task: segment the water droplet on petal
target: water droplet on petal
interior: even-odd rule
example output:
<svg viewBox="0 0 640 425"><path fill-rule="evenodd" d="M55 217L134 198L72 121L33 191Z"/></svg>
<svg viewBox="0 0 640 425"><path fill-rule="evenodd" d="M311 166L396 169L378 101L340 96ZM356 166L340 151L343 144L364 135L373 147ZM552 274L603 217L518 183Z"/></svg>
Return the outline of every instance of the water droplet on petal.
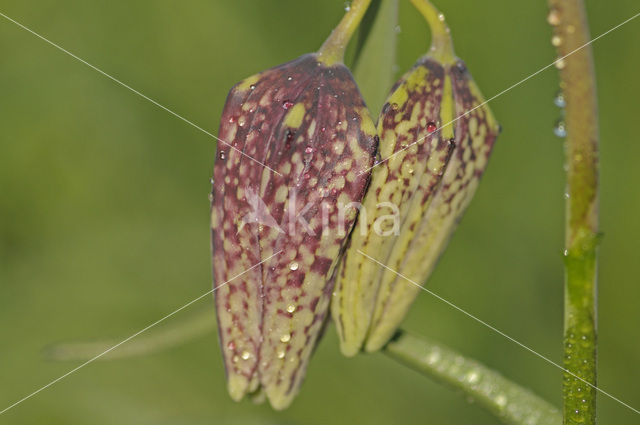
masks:
<svg viewBox="0 0 640 425"><path fill-rule="evenodd" d="M235 350L236 346L235 342L233 341L232 341L227 344L227 348L230 350Z"/></svg>
<svg viewBox="0 0 640 425"><path fill-rule="evenodd" d="M562 39L560 36L556 35L554 35L551 40L551 44L555 47L559 47L562 43Z"/></svg>
<svg viewBox="0 0 640 425"><path fill-rule="evenodd" d="M305 153L310 154L312 154L314 152L314 148L310 146L308 146L307 148L306 146Z"/></svg>
<svg viewBox="0 0 640 425"><path fill-rule="evenodd" d="M226 158L226 154L222 149L219 153L219 159L221 160L225 160Z"/></svg>
<svg viewBox="0 0 640 425"><path fill-rule="evenodd" d="M440 13L438 16L438 19L442 22L446 21L445 20L445 18L444 14Z"/></svg>
<svg viewBox="0 0 640 425"><path fill-rule="evenodd" d="M282 107L286 110L294 106L294 103L290 101L286 100L284 102L283 100Z"/></svg>
<svg viewBox="0 0 640 425"><path fill-rule="evenodd" d="M428 122L426 128L429 133L430 133L434 132L437 128L436 124L433 122Z"/></svg>
<svg viewBox="0 0 640 425"><path fill-rule="evenodd" d="M283 334L280 339L281 342L286 343L290 341L291 339L291 335L289 334Z"/></svg>
<svg viewBox="0 0 640 425"><path fill-rule="evenodd" d="M351 3L352 2L348 1L344 3L344 9L347 13L348 12L351 10Z"/></svg>
<svg viewBox="0 0 640 425"><path fill-rule="evenodd" d="M564 59L563 58L559 58L554 63L555 67L560 70L564 69L566 65L566 63Z"/></svg>
<svg viewBox="0 0 640 425"><path fill-rule="evenodd" d="M287 312L291 313L295 312L297 308L294 304L289 304L291 305L288 305L286 309L287 311Z"/></svg>
<svg viewBox="0 0 640 425"><path fill-rule="evenodd" d="M289 266L290 270L294 271L298 270L299 266L299 264L298 263L294 261L295 262L291 262Z"/></svg>
<svg viewBox="0 0 640 425"><path fill-rule="evenodd" d="M244 351L241 355L242 359L247 360L251 357L251 353L247 351Z"/></svg>
<svg viewBox="0 0 640 425"><path fill-rule="evenodd" d="M284 358L285 356L285 351L283 350L279 350L277 353L277 357L280 359Z"/></svg>

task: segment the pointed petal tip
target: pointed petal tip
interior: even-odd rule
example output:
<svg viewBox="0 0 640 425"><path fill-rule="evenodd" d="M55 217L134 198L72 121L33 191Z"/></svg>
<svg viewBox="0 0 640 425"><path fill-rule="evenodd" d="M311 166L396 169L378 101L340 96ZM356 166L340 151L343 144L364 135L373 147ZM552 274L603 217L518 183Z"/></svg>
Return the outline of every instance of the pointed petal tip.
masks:
<svg viewBox="0 0 640 425"><path fill-rule="evenodd" d="M227 389L230 396L233 400L237 402L241 401L248 392L249 382L243 375L233 374L229 376L227 383Z"/></svg>
<svg viewBox="0 0 640 425"><path fill-rule="evenodd" d="M341 340L340 343L340 350L342 354L346 357L350 357L348 358L354 357L360 352L362 348L361 344L354 344L353 341L349 341Z"/></svg>

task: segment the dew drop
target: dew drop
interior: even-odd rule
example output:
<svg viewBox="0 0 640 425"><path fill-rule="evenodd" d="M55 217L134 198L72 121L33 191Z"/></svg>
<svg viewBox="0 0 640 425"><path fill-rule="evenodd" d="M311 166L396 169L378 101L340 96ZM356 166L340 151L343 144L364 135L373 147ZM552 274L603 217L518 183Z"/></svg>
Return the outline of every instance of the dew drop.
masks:
<svg viewBox="0 0 640 425"><path fill-rule="evenodd" d="M557 69L561 70L565 68L566 64L565 60L563 58L559 58L554 64Z"/></svg>
<svg viewBox="0 0 640 425"><path fill-rule="evenodd" d="M299 266L299 264L298 263L294 261L289 264L289 269L293 271L294 271L298 270Z"/></svg>
<svg viewBox="0 0 640 425"><path fill-rule="evenodd" d="M225 160L226 158L226 154L225 152L221 150L219 153L219 159L221 160Z"/></svg>
<svg viewBox="0 0 640 425"><path fill-rule="evenodd" d="M234 355L232 359L233 362L236 363L239 361L239 356L235 355Z"/></svg>
<svg viewBox="0 0 640 425"><path fill-rule="evenodd" d="M548 16L547 17L547 21L550 25L555 26L559 25L560 23L560 15L558 11L554 8L552 8L549 12Z"/></svg>
<svg viewBox="0 0 640 425"><path fill-rule="evenodd" d="M285 352L284 350L280 350L277 352L277 356L279 359L283 359L285 356Z"/></svg>
<svg viewBox="0 0 640 425"><path fill-rule="evenodd" d="M439 361L440 359L440 354L438 351L434 351L428 356L427 361L428 364L432 365Z"/></svg>
<svg viewBox="0 0 640 425"><path fill-rule="evenodd" d="M232 124L236 122L236 118L237 117L231 116L228 121L228 122Z"/></svg>
<svg viewBox="0 0 640 425"><path fill-rule="evenodd" d="M286 312L292 313L296 311L297 307L293 304L289 304L286 309L288 311Z"/></svg>
<svg viewBox="0 0 640 425"><path fill-rule="evenodd" d="M446 21L445 20L445 18L444 14L440 13L438 16L438 19L442 22Z"/></svg>
<svg viewBox="0 0 640 425"><path fill-rule="evenodd" d="M400 25L396 25L394 29L395 33L397 33L397 34L401 33L401 27Z"/></svg>
<svg viewBox="0 0 640 425"><path fill-rule="evenodd" d="M561 119L556 122L553 131L556 136L560 138L565 138L567 135L567 131L565 121Z"/></svg>
<svg viewBox="0 0 640 425"><path fill-rule="evenodd" d="M234 349L235 351L236 345L234 341L232 341L228 343L227 346L228 349L233 351Z"/></svg>
<svg viewBox="0 0 640 425"><path fill-rule="evenodd" d="M305 153L310 154L312 154L314 152L314 148L310 146L308 146L307 148L306 146Z"/></svg>
<svg viewBox="0 0 640 425"><path fill-rule="evenodd" d="M344 3L344 9L347 13L348 12L351 10L351 3L352 2L348 1Z"/></svg>
<svg viewBox="0 0 640 425"><path fill-rule="evenodd" d="M208 199L211 203L212 202L214 197L213 194L214 193L209 193L208 195Z"/></svg>
<svg viewBox="0 0 640 425"><path fill-rule="evenodd" d="M397 111L399 109L399 105L396 103L392 103L391 105L391 109L395 111Z"/></svg>
<svg viewBox="0 0 640 425"><path fill-rule="evenodd" d="M504 408L505 407L507 403L507 399L505 395L501 394L496 397L495 402L500 408Z"/></svg>
<svg viewBox="0 0 640 425"><path fill-rule="evenodd" d="M433 122L428 122L426 128L429 133L430 133L434 132L437 128L436 124Z"/></svg>
<svg viewBox="0 0 640 425"><path fill-rule="evenodd" d="M555 47L559 47L562 43L562 39L560 36L556 35L554 35L551 40L551 44Z"/></svg>
<svg viewBox="0 0 640 425"><path fill-rule="evenodd" d="M238 119L238 126L243 127L246 123L246 118L244 116L240 116Z"/></svg>
<svg viewBox="0 0 640 425"><path fill-rule="evenodd" d="M247 360L251 357L251 353L247 351L244 351L241 355L241 356L243 360Z"/></svg>
<svg viewBox="0 0 640 425"><path fill-rule="evenodd" d="M289 128L286 132L286 141L288 145L292 140L294 136L294 134Z"/></svg>
<svg viewBox="0 0 640 425"><path fill-rule="evenodd" d="M287 81L292 81L293 79L290 75L287 79Z"/></svg>
<svg viewBox="0 0 640 425"><path fill-rule="evenodd" d="M286 100L284 102L283 100L282 107L286 110L294 106L294 103L290 101Z"/></svg>
<svg viewBox="0 0 640 425"><path fill-rule="evenodd" d="M209 181L211 182L209 183L213 185L215 182L214 178L212 176Z"/></svg>
<svg viewBox="0 0 640 425"><path fill-rule="evenodd" d="M256 86L257 85L254 84L250 85L250 90L255 90Z"/></svg>
<svg viewBox="0 0 640 425"><path fill-rule="evenodd" d="M562 90L559 90L554 98L554 103L557 107L561 108L565 108L566 106L566 100L564 94Z"/></svg>
<svg viewBox="0 0 640 425"><path fill-rule="evenodd" d="M284 334L280 337L280 341L284 343L286 343L290 341L291 339L291 335L289 334Z"/></svg>
<svg viewBox="0 0 640 425"><path fill-rule="evenodd" d="M479 378L479 374L474 371L470 371L466 376L466 380L470 383L472 384L478 382Z"/></svg>

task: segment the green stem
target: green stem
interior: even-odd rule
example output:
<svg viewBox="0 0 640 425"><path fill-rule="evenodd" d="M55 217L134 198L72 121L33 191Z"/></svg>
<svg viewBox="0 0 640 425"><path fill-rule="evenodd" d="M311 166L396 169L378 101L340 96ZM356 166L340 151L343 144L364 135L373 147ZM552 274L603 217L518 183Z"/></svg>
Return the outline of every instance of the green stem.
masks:
<svg viewBox="0 0 640 425"><path fill-rule="evenodd" d="M462 392L465 397L470 398L497 416L506 424L519 425L560 425L563 420L559 410L528 390L511 381L475 360L467 358L442 344L423 337L419 337L400 331L383 350L384 354L410 368Z"/></svg>
<svg viewBox="0 0 640 425"><path fill-rule="evenodd" d="M208 309L187 317L150 330L100 357L95 360L111 360L148 355L181 345L202 336L215 332L216 324L214 312ZM93 358L119 344L123 338L118 339L87 342L69 342L56 344L44 349L45 358L57 361L85 361Z"/></svg>
<svg viewBox="0 0 640 425"><path fill-rule="evenodd" d="M441 63L449 64L454 63L456 59L453 46L453 42L443 14L439 12L431 2L427 0L411 0L411 2L423 16L428 23L431 33L431 46L429 54Z"/></svg>
<svg viewBox="0 0 640 425"><path fill-rule="evenodd" d="M567 130L566 149L567 173L565 253L565 280L564 367L571 373L565 373L563 383L564 412L565 424L596 424L596 349L597 337L596 304L598 226L598 115L592 49L588 46L567 57L563 57L589 42L590 38L583 0L549 0L550 12L548 19L554 30L553 43L561 60L556 64L560 71L561 85L566 103L565 125Z"/></svg>
<svg viewBox="0 0 640 425"><path fill-rule="evenodd" d="M334 64L343 62L346 48L355 31L359 25L367 10L372 0L354 0L349 9L340 22L321 47L318 53L318 60L329 66Z"/></svg>

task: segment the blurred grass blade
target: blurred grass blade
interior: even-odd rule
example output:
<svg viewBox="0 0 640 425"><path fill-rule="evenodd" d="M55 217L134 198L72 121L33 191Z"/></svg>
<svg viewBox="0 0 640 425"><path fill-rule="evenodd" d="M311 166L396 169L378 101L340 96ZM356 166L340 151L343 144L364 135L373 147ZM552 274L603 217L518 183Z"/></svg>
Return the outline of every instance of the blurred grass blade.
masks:
<svg viewBox="0 0 640 425"><path fill-rule="evenodd" d="M410 368L460 391L463 395L494 414L505 424L516 425L562 425L562 417L559 410L530 391L511 381L477 361L463 356L450 348L438 342L399 331L383 350L386 355Z"/></svg>
<svg viewBox="0 0 640 425"><path fill-rule="evenodd" d="M137 338L100 357L95 360L111 360L148 355L163 351L170 348L184 344L199 337L214 332L216 325L214 312L207 310L150 330ZM43 354L46 359L57 361L86 361L108 350L121 342L125 338L121 338L97 341L83 342L70 342L55 344L45 348Z"/></svg>
<svg viewBox="0 0 640 425"><path fill-rule="evenodd" d="M398 7L398 0L380 0L379 8L375 9L375 1L370 10L372 14L370 30L364 29L361 39L362 47L357 52L357 57L354 69L354 75L366 102L373 116L378 115L394 81L396 61L397 43Z"/></svg>

